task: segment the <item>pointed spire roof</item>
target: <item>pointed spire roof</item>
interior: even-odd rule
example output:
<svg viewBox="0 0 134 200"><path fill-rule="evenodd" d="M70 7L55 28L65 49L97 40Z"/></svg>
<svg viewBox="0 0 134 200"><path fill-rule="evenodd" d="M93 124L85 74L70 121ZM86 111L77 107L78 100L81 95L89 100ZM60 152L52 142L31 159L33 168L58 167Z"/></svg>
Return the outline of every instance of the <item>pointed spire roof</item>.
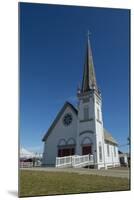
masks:
<svg viewBox="0 0 134 200"><path fill-rule="evenodd" d="M97 85L95 73L93 61L91 46L89 36L89 32L88 35L87 46L86 59L84 67L83 79L82 84L81 92L86 92L90 90L91 89L97 89Z"/></svg>

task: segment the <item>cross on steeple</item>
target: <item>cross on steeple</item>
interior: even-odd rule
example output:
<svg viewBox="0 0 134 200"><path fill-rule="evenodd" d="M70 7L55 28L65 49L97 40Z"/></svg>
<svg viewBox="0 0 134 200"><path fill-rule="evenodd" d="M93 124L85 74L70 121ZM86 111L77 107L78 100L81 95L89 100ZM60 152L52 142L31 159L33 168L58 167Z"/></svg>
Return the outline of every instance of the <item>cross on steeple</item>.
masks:
<svg viewBox="0 0 134 200"><path fill-rule="evenodd" d="M81 93L86 92L92 89L96 89L97 91L97 85L95 73L93 61L91 46L89 37L91 34L92 33L88 31L87 44L87 48L86 59L85 63L84 68L83 78L81 92L83 92Z"/></svg>

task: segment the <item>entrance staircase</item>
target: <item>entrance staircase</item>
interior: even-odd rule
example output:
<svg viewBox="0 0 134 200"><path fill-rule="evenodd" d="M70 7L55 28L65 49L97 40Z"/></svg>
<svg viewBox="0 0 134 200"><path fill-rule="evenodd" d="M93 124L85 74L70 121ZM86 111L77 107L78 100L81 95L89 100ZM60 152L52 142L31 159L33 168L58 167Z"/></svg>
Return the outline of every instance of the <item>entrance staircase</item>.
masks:
<svg viewBox="0 0 134 200"><path fill-rule="evenodd" d="M86 155L81 155L83 156L76 155L70 156L60 157L56 157L56 168L64 168L68 167L79 168L92 165L94 164L93 157L93 155L89 155L90 154Z"/></svg>

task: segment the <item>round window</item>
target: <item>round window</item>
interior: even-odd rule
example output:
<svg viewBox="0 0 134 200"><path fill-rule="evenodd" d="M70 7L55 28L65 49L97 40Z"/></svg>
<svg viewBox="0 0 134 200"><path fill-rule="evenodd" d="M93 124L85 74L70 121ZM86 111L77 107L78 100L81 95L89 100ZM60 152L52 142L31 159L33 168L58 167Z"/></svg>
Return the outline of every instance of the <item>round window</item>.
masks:
<svg viewBox="0 0 134 200"><path fill-rule="evenodd" d="M72 115L68 113L63 117L63 121L64 125L68 126L69 125L71 124L72 120Z"/></svg>

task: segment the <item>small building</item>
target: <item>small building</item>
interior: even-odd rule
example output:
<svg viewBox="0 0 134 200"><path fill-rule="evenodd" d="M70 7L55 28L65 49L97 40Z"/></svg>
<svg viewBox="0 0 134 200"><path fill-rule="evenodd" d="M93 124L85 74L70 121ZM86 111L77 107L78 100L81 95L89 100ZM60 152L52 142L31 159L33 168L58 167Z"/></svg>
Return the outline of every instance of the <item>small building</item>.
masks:
<svg viewBox="0 0 134 200"><path fill-rule="evenodd" d="M95 72L93 61L91 46L90 41L88 36L86 55L86 58L84 67L82 84L80 89L79 87L77 91L78 104L77 108L68 102L65 103L57 115L51 126L45 134L42 140L44 142L43 163L44 166L55 166L56 157L62 157L72 155L87 155L85 154L93 155L94 165L97 169L111 167L120 166L118 151L118 145L117 141L113 138L112 134L104 128L103 122L102 103L102 98L101 93L97 85L96 77Z"/></svg>
<svg viewBox="0 0 134 200"><path fill-rule="evenodd" d="M120 165L123 166L129 167L130 165L130 157L128 153L124 153L120 151L119 150L119 155Z"/></svg>

